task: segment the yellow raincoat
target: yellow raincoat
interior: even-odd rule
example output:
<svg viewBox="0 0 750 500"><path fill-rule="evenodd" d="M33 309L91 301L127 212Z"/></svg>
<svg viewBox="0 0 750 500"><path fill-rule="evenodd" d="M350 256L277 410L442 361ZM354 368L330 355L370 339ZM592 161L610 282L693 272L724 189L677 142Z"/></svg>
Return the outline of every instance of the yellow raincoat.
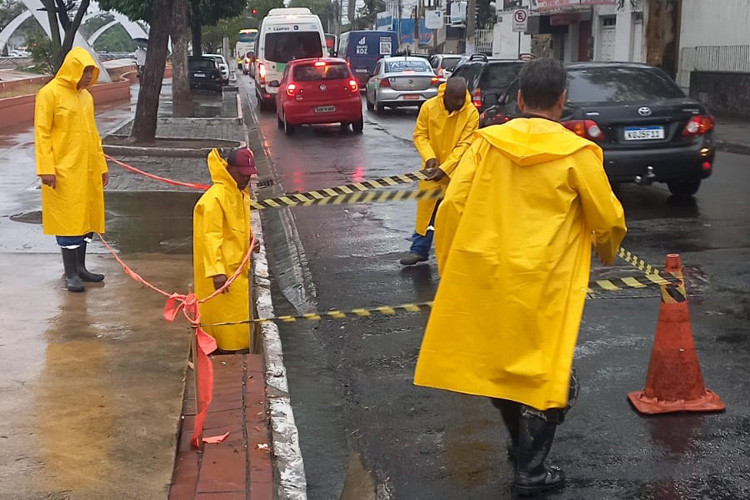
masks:
<svg viewBox="0 0 750 500"><path fill-rule="evenodd" d="M78 236L93 232L104 232L105 224L102 174L108 170L95 120L93 98L87 89L76 89L86 66L94 66L92 84L98 80L99 71L93 58L84 48L76 47L69 52L55 78L42 88L36 96L35 113L35 131L37 175L55 175L57 184L55 189L42 184L43 230L45 234L64 236Z"/></svg>
<svg viewBox="0 0 750 500"><path fill-rule="evenodd" d="M227 163L214 148L208 156L208 165L213 185L201 196L194 209L193 222L193 250L195 290L198 298L202 299L214 292L213 276L224 274L229 277L236 271L249 249L252 232L250 225L250 198L247 189L241 191L227 170ZM236 321L245 321L249 319L249 263L229 289L229 293L221 294L200 305L201 322L205 324ZM216 339L219 349L231 351L249 348L249 324L228 326L206 327L204 331Z"/></svg>
<svg viewBox="0 0 750 500"><path fill-rule="evenodd" d="M423 168L426 162L434 157L438 160L439 168L448 175L438 182L443 189L448 185L451 176L463 154L470 145L473 133L477 130L479 122L479 114L472 102L468 91L464 106L458 111L449 113L445 108L443 99L446 85L442 84L439 88L437 96L426 101L420 110L415 128L413 140L416 147L421 156ZM417 211L416 232L421 235L425 235L437 203L437 199L418 200ZM435 189L436 185L434 181L420 181L419 190Z"/></svg>
<svg viewBox="0 0 750 500"><path fill-rule="evenodd" d="M414 383L418 385L516 401L541 410L564 407L567 403L571 366L588 286L592 241L602 261L610 263L626 231L622 207L612 192L603 168L601 148L550 120L521 118L479 131L455 172L436 216L436 251L441 279L417 364Z"/></svg>

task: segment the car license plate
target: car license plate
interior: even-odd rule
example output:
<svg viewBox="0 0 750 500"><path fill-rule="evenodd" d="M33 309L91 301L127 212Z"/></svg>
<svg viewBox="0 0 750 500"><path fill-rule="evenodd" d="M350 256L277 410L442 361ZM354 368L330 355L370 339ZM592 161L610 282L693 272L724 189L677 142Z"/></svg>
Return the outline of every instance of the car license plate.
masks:
<svg viewBox="0 0 750 500"><path fill-rule="evenodd" d="M655 140L664 139L665 137L664 127L660 126L656 126L652 127L626 127L624 130L624 139L628 141Z"/></svg>
<svg viewBox="0 0 750 500"><path fill-rule="evenodd" d="M206 74L202 73L194 73L194 77L201 78L205 78L206 76Z"/></svg>
<svg viewBox="0 0 750 500"><path fill-rule="evenodd" d="M315 108L315 112L320 113L334 112L335 110L335 106L319 106Z"/></svg>
<svg viewBox="0 0 750 500"><path fill-rule="evenodd" d="M420 95L410 94L406 94L408 95L404 95L404 99L407 100L418 100L420 99Z"/></svg>
<svg viewBox="0 0 750 500"><path fill-rule="evenodd" d="M356 71L354 72L359 73L368 73L368 70L366 68L362 69L358 68L354 70Z"/></svg>

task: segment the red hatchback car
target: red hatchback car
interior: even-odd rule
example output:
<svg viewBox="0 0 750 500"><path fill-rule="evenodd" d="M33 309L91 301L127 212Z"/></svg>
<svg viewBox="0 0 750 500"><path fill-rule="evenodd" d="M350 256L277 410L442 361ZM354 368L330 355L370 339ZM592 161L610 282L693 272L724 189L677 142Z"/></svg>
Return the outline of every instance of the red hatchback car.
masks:
<svg viewBox="0 0 750 500"><path fill-rule="evenodd" d="M317 58L290 61L283 74L276 97L276 106L279 129L284 129L287 135L293 134L297 125L314 124L341 123L342 129L351 125L354 132L361 133L363 129L363 115L358 83L352 74L345 60L336 58Z"/></svg>

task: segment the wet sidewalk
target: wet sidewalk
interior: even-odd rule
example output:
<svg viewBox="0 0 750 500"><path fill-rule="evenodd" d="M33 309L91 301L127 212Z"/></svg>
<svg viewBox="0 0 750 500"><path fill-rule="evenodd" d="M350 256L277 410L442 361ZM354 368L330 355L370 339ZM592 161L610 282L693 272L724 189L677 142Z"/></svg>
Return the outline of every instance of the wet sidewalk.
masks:
<svg viewBox="0 0 750 500"><path fill-rule="evenodd" d="M72 294L62 289L60 254L53 237L42 235L39 187L35 172L32 128L9 132L0 139L0 169L5 181L0 190L0 289L0 319L6 327L0 333L0 399L0 446L0 499L73 498L194 498L212 490L212 498L225 498L215 492L246 491L250 480L252 498L270 498L271 466L267 445L264 380L259 355L213 357L216 373L216 390L206 435L231 433L227 441L219 445L207 445L202 453L184 449L190 437L190 414L183 421L184 387L193 385L188 359L191 330L182 318L171 324L162 320L164 298L131 280L97 240L90 247L89 267L108 276L103 284L88 286L85 294ZM167 292L185 293L192 288L192 209L201 192L181 188L173 189L124 170L110 162L111 185L105 193L107 231L105 236L123 260L146 279ZM220 115L232 107L225 102L212 104L209 96L205 107L222 110L191 124L191 118L170 119L168 105L163 104L158 135L244 140L244 127L234 118L222 121ZM175 179L207 183L209 179L204 157L166 158L133 155L125 160L137 166ZM132 115L131 104L125 103L96 110L100 133L123 129ZM178 466L192 459L197 470L195 489L176 490L170 497L179 437L181 442Z"/></svg>
<svg viewBox="0 0 750 500"><path fill-rule="evenodd" d="M750 121L744 120L721 118L717 118L715 127L715 136L717 147L722 150L734 153L750 155Z"/></svg>

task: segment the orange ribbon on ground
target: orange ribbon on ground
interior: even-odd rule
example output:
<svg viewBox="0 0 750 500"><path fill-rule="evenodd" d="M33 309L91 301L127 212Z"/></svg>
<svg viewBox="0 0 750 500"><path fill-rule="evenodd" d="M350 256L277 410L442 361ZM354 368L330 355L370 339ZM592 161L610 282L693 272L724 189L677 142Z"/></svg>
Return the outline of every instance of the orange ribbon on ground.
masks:
<svg viewBox="0 0 750 500"><path fill-rule="evenodd" d="M216 341L201 328L200 321L199 304L207 301L224 292L237 278L250 260L256 241L253 235L249 249L238 268L227 280L223 286L204 299L198 299L193 292L186 295L174 293L170 294L151 284L130 268L116 253L102 235L97 233L99 238L128 276L167 298L163 315L164 319L170 322L174 321L180 313L187 319L194 331L196 338L196 362L195 371L197 383L197 407L194 430L191 443L195 448L199 448L202 443L218 443L224 441L230 433L218 436L203 437L203 428L213 396L213 387L214 383L213 368L209 355L217 349Z"/></svg>
<svg viewBox="0 0 750 500"><path fill-rule="evenodd" d="M105 154L105 158L130 171L158 181L166 183L171 185L187 187L193 189L206 191L211 185L178 181L155 175L144 171L120 161L110 156Z"/></svg>

